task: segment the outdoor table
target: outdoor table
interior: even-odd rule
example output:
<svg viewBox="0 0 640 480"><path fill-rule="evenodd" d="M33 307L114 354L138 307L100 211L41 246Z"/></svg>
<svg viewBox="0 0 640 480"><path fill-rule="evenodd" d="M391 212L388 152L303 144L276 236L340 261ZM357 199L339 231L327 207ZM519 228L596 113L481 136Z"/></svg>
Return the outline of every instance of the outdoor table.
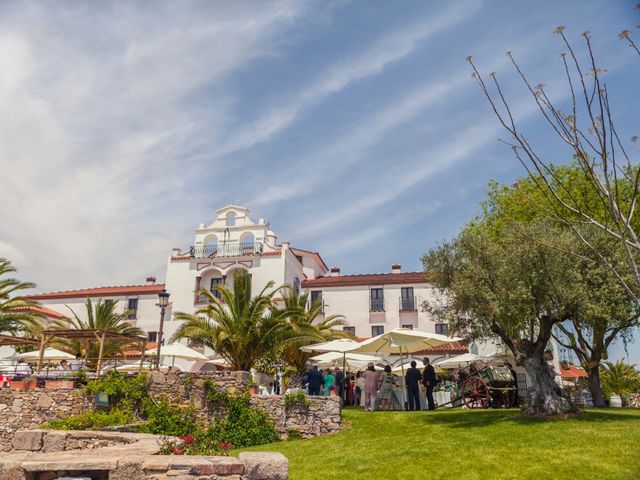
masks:
<svg viewBox="0 0 640 480"><path fill-rule="evenodd" d="M451 394L450 392L442 391L435 391L437 392L433 392L434 400L437 406L452 407L451 400Z"/></svg>

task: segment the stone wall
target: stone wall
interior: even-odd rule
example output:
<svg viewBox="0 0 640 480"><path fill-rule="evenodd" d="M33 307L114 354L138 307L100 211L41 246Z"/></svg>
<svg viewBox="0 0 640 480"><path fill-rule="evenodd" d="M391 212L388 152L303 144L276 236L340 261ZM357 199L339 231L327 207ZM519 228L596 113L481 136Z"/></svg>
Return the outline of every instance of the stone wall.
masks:
<svg viewBox="0 0 640 480"><path fill-rule="evenodd" d="M36 428L49 421L55 420L78 414L92 407L92 401L80 390L56 390L34 389L20 390L5 388L0 388L0 452L10 449L10 441L17 430L27 428Z"/></svg>
<svg viewBox="0 0 640 480"><path fill-rule="evenodd" d="M209 380L215 383L219 387L224 389L242 393L246 391L247 385L250 379L250 373L241 371L224 371L189 373L175 370L170 372L153 371L150 376L150 393L156 397L164 395L173 400L178 401L193 401L197 409L203 408L202 403L204 399L204 384L205 380Z"/></svg>
<svg viewBox="0 0 640 480"><path fill-rule="evenodd" d="M310 406L295 406L287 411L285 407L284 396L252 395L251 400L252 406L265 410L274 423L282 439L286 438L290 430L297 430L303 438L307 438L339 431L341 423L341 408L340 401L337 397L307 396Z"/></svg>
<svg viewBox="0 0 640 480"><path fill-rule="evenodd" d="M144 434L126 434L110 432L67 432L43 430L24 430L16 432L13 444L13 452L0 456L0 480L51 480L62 476L75 477L89 476L93 478L107 480L141 480L145 479L166 480L212 480L216 479L253 480L285 480L288 476L288 461L280 453L245 452L236 457L192 456L175 456L159 455L159 436Z"/></svg>
<svg viewBox="0 0 640 480"><path fill-rule="evenodd" d="M93 399L84 393L82 389L66 390L33 389L19 390L0 388L0 451L7 450L14 433L20 429L31 429L36 428L49 421L68 417L93 409ZM206 372L193 374L174 371L172 372L152 372L150 379L150 394L155 397L166 396L172 401L192 402L201 419L209 421L214 413L224 414L224 410L213 411L206 400L204 385L205 380L211 380L220 388L237 392L244 392L250 377L248 372ZM287 412L284 406L284 396L266 396L252 395L252 406L264 409L274 422L281 437L285 438L289 430L297 430L303 438L307 438L336 431L340 428L340 404L338 399L327 397L309 397L310 407L296 407Z"/></svg>

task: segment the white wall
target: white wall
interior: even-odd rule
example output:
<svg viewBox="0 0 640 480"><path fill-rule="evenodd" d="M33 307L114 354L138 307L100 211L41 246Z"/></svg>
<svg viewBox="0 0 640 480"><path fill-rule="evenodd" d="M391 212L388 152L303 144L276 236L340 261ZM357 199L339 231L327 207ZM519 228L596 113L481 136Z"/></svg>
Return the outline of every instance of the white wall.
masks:
<svg viewBox="0 0 640 480"><path fill-rule="evenodd" d="M372 334L371 325L384 325L384 331L410 324L416 329L429 332L435 332L436 319L422 310L422 304L425 300L435 298L436 291L428 284L405 284L401 285L349 286L339 287L308 288L304 289L310 291L321 290L325 306L325 316L337 314L344 315L348 326L355 326L355 334L359 337L370 337ZM415 303L418 312L400 312L401 287L413 287ZM370 312L370 288L383 288L384 302L384 312Z"/></svg>

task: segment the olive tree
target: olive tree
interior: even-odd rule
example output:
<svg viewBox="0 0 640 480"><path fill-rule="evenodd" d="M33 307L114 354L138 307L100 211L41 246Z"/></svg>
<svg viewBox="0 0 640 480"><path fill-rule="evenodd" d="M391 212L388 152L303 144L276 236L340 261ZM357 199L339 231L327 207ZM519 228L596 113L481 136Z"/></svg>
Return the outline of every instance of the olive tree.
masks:
<svg viewBox="0 0 640 480"><path fill-rule="evenodd" d="M499 236L495 234L481 223L475 222L464 228L457 238L430 250L423 258L425 272L441 293L436 300L424 304L426 310L448 320L451 330L472 339L498 337L512 353L517 363L525 368L531 380L531 396L523 411L532 415L561 415L577 412L577 407L555 382L552 372L544 357L544 353L551 338L554 326L571 318L582 300L573 285L581 279L575 261L557 248L548 248L549 242L568 249L574 240L568 232L545 223L519 224L505 227Z"/></svg>

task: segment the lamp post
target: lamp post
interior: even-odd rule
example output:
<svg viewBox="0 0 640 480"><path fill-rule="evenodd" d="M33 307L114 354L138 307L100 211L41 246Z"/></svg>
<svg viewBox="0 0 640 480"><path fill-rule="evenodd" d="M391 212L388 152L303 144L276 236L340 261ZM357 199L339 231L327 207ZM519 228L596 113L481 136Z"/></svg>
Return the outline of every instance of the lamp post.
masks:
<svg viewBox="0 0 640 480"><path fill-rule="evenodd" d="M159 300L158 304L161 310L160 326L159 329L157 341L157 359L156 368L159 369L160 365L160 361L161 349L163 337L163 330L164 320L166 308L168 305L170 294L164 288L158 295Z"/></svg>

